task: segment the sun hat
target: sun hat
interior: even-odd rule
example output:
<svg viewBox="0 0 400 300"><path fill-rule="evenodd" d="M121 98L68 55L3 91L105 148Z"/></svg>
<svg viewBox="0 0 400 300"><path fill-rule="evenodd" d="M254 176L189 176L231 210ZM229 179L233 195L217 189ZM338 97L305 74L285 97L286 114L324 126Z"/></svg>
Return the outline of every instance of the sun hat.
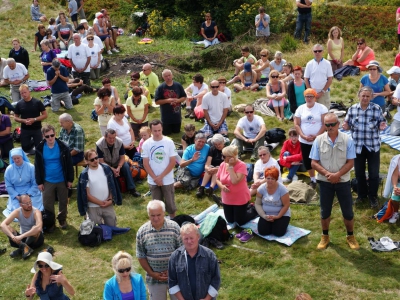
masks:
<svg viewBox="0 0 400 300"><path fill-rule="evenodd" d="M81 19L80 22L80 24L87 23L89 22L85 19Z"/></svg>
<svg viewBox="0 0 400 300"><path fill-rule="evenodd" d="M400 74L400 68L398 66L394 66L390 68L387 72L387 74L391 75L392 74Z"/></svg>
<svg viewBox="0 0 400 300"><path fill-rule="evenodd" d="M388 250L390 250L397 249L397 248L393 242L393 240L391 238L387 237L383 237L379 239L381 240L380 241L383 246Z"/></svg>
<svg viewBox="0 0 400 300"><path fill-rule="evenodd" d="M375 60L371 60L366 66L367 69L369 69L369 68L374 66L377 67L379 72L382 73L382 68L380 66L379 62Z"/></svg>
<svg viewBox="0 0 400 300"><path fill-rule="evenodd" d="M221 81L225 81L226 83L227 79L223 76L221 76L216 80Z"/></svg>
<svg viewBox="0 0 400 300"><path fill-rule="evenodd" d="M244 65L244 71L247 72L251 72L251 64L248 62L247 61Z"/></svg>
<svg viewBox="0 0 400 300"><path fill-rule="evenodd" d="M37 265L38 261L41 261L49 265L52 270L57 270L62 269L62 265L55 262L53 262L53 257L51 253L45 251L39 253L37 259L34 264L33 268L31 269L31 273L36 273L38 269L38 267Z"/></svg>
<svg viewBox="0 0 400 300"><path fill-rule="evenodd" d="M309 88L305 90L303 94L304 94L304 96L308 94L311 94L315 96L315 97L317 96L317 92L313 89L311 88Z"/></svg>
<svg viewBox="0 0 400 300"><path fill-rule="evenodd" d="M94 222L92 220L88 219L87 219L83 221L80 226L80 234L83 235L89 235L92 231L94 227Z"/></svg>
<svg viewBox="0 0 400 300"><path fill-rule="evenodd" d="M105 16L101 13L97 15L98 14L96 14L97 16L95 17L98 19L102 18Z"/></svg>

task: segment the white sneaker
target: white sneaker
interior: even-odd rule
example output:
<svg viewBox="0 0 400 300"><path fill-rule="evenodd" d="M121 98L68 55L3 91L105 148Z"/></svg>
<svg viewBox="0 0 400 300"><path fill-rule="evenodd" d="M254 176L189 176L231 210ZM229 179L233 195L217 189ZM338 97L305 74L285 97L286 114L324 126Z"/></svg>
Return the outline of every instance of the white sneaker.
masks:
<svg viewBox="0 0 400 300"><path fill-rule="evenodd" d="M389 220L389 223L394 224L396 223L399 217L399 213L398 212L394 212L392 216Z"/></svg>
<svg viewBox="0 0 400 300"><path fill-rule="evenodd" d="M117 53L121 52L115 48L114 48L110 50Z"/></svg>
<svg viewBox="0 0 400 300"><path fill-rule="evenodd" d="M296 175L294 175L292 179L292 181L298 181L298 176Z"/></svg>
<svg viewBox="0 0 400 300"><path fill-rule="evenodd" d="M293 180L286 178L288 177L286 177L282 179L282 182L285 183L289 183Z"/></svg>
<svg viewBox="0 0 400 300"><path fill-rule="evenodd" d="M109 51L108 49L107 54L112 55L113 54L110 49Z"/></svg>

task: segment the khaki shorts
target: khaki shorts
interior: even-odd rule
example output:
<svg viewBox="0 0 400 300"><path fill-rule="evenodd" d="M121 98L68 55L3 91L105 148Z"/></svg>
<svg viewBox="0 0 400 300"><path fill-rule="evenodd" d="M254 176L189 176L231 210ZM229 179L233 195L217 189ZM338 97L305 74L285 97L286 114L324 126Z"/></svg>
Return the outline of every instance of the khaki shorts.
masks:
<svg viewBox="0 0 400 300"><path fill-rule="evenodd" d="M165 202L166 210L169 214L173 214L175 213L177 209L176 208L174 194L174 184L160 186L154 185L149 184L150 189L153 201L154 200L160 200Z"/></svg>

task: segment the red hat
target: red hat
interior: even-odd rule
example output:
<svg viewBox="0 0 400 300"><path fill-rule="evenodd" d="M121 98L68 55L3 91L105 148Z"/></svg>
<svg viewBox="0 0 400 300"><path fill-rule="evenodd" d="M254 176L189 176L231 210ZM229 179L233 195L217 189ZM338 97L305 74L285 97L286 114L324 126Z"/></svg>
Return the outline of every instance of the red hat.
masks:
<svg viewBox="0 0 400 300"><path fill-rule="evenodd" d="M105 16L103 14L99 14L97 17L97 19L103 18Z"/></svg>

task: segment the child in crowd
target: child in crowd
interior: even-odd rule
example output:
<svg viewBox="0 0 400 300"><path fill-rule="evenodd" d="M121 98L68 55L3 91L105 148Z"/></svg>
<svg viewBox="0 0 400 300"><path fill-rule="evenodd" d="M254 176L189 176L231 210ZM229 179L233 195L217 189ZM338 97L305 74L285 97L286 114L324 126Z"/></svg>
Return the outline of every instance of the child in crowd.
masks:
<svg viewBox="0 0 400 300"><path fill-rule="evenodd" d="M58 37L57 26L55 18L53 18L53 17L49 19L49 25L47 29L51 30L52 32L52 36Z"/></svg>
<svg viewBox="0 0 400 300"><path fill-rule="evenodd" d="M289 173L287 177L282 179L283 183L289 183L293 180L297 180L296 172L301 165L302 157L301 151L300 144L298 140L298 135L295 128L291 128L289 131L289 139L285 141L282 147L280 154L279 164L283 167L289 168Z"/></svg>
<svg viewBox="0 0 400 300"><path fill-rule="evenodd" d="M196 133L197 133L194 125L192 124L186 124L184 127L185 134L182 136L181 141L183 149L182 149L183 151L190 145L194 144L194 140Z"/></svg>
<svg viewBox="0 0 400 300"><path fill-rule="evenodd" d="M137 152L141 153L141 150L144 142L151 137L151 131L149 127L145 126L144 126L139 129L139 134L141 138L141 139L137 148Z"/></svg>
<svg viewBox="0 0 400 300"><path fill-rule="evenodd" d="M56 53L60 53L60 51L57 51L58 48L59 50L59 45L55 36L53 34L52 36L52 31L51 29L47 29L46 31L46 35L43 39L43 40L47 40L49 41L49 45L50 49L55 50L54 52Z"/></svg>

